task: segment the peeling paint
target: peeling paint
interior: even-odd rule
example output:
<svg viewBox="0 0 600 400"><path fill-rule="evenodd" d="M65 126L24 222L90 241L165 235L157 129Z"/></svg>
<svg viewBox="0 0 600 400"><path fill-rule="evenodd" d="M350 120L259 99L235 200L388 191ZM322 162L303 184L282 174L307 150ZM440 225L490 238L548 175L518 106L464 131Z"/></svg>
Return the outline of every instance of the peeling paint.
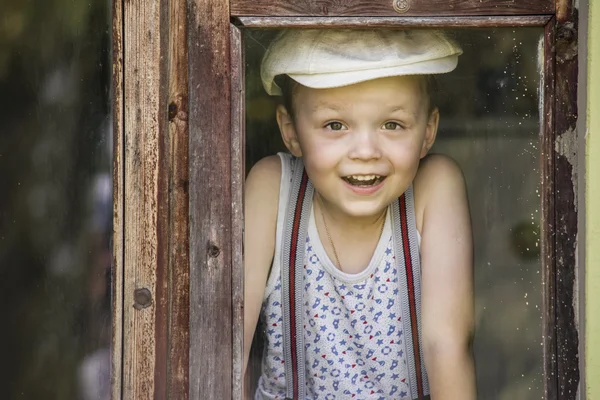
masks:
<svg viewBox="0 0 600 400"><path fill-rule="evenodd" d="M578 39L577 41L578 34L576 26L573 22L566 22L558 27L557 34L557 59L560 64L574 60L578 55Z"/></svg>
<svg viewBox="0 0 600 400"><path fill-rule="evenodd" d="M578 150L577 133L575 129L570 129L565 132L557 136L555 143L555 150L558 155L564 157L571 166L571 180L573 187L575 212L578 212Z"/></svg>

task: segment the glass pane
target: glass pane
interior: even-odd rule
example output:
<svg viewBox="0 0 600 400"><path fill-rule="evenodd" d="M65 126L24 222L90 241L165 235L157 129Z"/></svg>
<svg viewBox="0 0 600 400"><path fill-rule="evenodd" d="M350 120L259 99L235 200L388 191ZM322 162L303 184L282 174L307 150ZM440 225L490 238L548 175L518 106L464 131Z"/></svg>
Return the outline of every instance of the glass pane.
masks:
<svg viewBox="0 0 600 400"><path fill-rule="evenodd" d="M455 74L449 74L440 82L442 97L440 104L442 116L439 135L434 150L451 155L461 166L467 181L474 238L477 331L474 346L479 394L482 399L526 399L542 398L543 389L541 268L539 234L540 208L540 156L539 139L540 125L538 89L541 77L538 68L538 45L543 36L543 28L521 28L456 32L466 53Z"/></svg>
<svg viewBox="0 0 600 400"><path fill-rule="evenodd" d="M0 6L0 117L0 223L1 313L5 322L0 332L1 353L0 397L4 399L109 399L110 377L111 308L112 156L110 109L110 0L33 0L29 1L4 1Z"/></svg>
<svg viewBox="0 0 600 400"><path fill-rule="evenodd" d="M543 28L499 28L495 29L458 29L446 32L460 44L464 51L454 72L437 76L438 90L437 102L441 117L437 138L432 152L447 154L458 162L466 178L474 239L474 252L476 327L474 350L479 399L524 399L543 398L541 272L539 233L540 209L539 133L540 129L539 100L540 73L538 48L543 35ZM278 32L254 29L245 31L246 85L246 148L247 172L260 158L285 150L274 117L278 98L266 96L259 74L260 63L266 47ZM257 338L265 330L258 327L249 367L252 384L260 374L261 340Z"/></svg>

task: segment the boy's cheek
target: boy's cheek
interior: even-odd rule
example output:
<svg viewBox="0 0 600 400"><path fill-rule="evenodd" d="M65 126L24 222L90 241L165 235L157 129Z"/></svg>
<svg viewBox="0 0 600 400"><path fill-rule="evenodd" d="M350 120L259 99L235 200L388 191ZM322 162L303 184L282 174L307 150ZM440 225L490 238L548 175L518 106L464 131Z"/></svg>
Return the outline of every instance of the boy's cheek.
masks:
<svg viewBox="0 0 600 400"><path fill-rule="evenodd" d="M343 144L338 140L331 138L314 138L311 140L301 140L301 146L304 154L304 158L316 158L325 163L332 158L339 158L345 151Z"/></svg>
<svg viewBox="0 0 600 400"><path fill-rule="evenodd" d="M406 164L417 163L420 158L423 147L423 142L410 139L412 140L405 140L394 142L386 143L383 147L391 160L398 160L397 163Z"/></svg>

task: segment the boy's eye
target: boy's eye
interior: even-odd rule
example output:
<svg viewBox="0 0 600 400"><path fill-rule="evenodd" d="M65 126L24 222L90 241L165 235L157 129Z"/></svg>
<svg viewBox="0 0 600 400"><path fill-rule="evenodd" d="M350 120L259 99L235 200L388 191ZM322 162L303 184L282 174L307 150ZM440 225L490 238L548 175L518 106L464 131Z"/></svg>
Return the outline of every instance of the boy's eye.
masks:
<svg viewBox="0 0 600 400"><path fill-rule="evenodd" d="M327 124L327 125L325 126L334 131L339 131L344 129L344 125L340 122L335 121Z"/></svg>
<svg viewBox="0 0 600 400"><path fill-rule="evenodd" d="M383 126L384 129L389 130L394 130L399 129L401 128L400 124L399 124L395 122L386 122Z"/></svg>

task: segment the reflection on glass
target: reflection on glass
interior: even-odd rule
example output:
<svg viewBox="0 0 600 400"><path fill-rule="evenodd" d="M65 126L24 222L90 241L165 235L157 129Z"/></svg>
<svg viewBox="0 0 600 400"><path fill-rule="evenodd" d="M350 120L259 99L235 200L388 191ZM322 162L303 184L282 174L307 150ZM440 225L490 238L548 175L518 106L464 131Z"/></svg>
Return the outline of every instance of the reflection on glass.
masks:
<svg viewBox="0 0 600 400"><path fill-rule="evenodd" d="M109 399L111 316L110 286L112 214L112 191L110 99L110 2L103 0L76 1L50 0L3 2L0 8L0 222L0 311L4 322L0 334L1 351L0 399Z"/></svg>
<svg viewBox="0 0 600 400"><path fill-rule="evenodd" d="M456 71L438 77L439 95L437 101L441 114L440 128L433 151L448 154L460 164L467 182L474 237L477 332L474 345L479 399L508 399L541 398L543 391L542 375L541 274L539 232L540 210L539 137L540 125L538 88L540 80L538 61L538 45L544 32L537 28L456 30L451 32L464 49ZM264 93L259 74L260 61L265 48L277 32L270 30L250 30L245 32L246 82L246 144L247 170L262 157L284 150L274 119L275 100ZM261 350L256 339L248 369L259 376Z"/></svg>

